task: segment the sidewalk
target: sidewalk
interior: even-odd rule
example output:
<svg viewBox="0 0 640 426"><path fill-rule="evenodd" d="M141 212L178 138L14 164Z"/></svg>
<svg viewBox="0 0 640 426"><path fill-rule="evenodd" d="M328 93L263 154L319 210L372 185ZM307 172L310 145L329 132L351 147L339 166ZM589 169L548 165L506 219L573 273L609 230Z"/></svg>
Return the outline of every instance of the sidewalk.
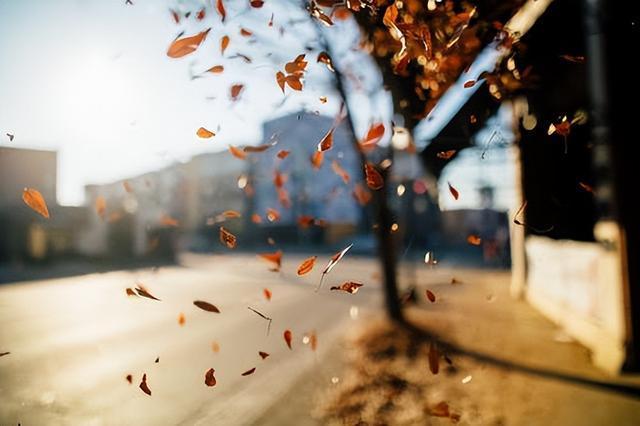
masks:
<svg viewBox="0 0 640 426"><path fill-rule="evenodd" d="M519 425L637 425L640 421L640 399L571 380L564 376L585 378L590 380L640 385L638 377L611 377L591 365L587 349L573 341L524 301L513 300L508 294L509 274L501 271L429 269L421 265L415 275L401 273L401 281L406 284L414 278L417 283L418 303L406 309L411 323L440 337L445 341L464 349L506 362L498 365L475 357L446 351L443 344L438 345L453 364L449 366L441 355L439 372L436 376L429 371L429 342L380 318L383 312L371 314L371 320L363 319L360 327L350 332L343 347L337 347L322 365L323 370L338 370L337 383L333 385L316 379L302 380L280 407L272 409L260 424L275 424L304 417L304 421L295 424L370 424L410 425L419 424ZM427 288L436 295L436 303L429 302L424 294ZM530 374L540 370L553 371L558 377ZM314 420L302 414L311 409ZM460 284L450 284L453 277Z"/></svg>

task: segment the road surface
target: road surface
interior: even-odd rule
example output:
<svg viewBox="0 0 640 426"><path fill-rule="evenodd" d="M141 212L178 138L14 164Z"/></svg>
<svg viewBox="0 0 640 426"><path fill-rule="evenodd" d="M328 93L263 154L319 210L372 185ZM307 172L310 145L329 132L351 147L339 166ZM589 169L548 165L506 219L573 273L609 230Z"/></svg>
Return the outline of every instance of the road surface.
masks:
<svg viewBox="0 0 640 426"><path fill-rule="evenodd" d="M379 285L375 283L376 265L370 260L347 257L332 271L320 292L313 291L327 259L321 256L314 270L304 278L296 275L297 265L304 257L284 257L282 273L269 272L269 265L252 255L234 254L213 256L187 255L181 266L133 271L121 271L0 286L0 352L11 351L9 355L0 357L0 425L7 425L202 425L234 425L251 424L280 399L304 372L315 369L322 373L322 358L341 334L368 309L380 309ZM356 295L329 291L329 286L353 279L366 284ZM134 287L138 281L162 301L125 295L125 289ZM302 341L304 334L313 330L318 334L318 348L315 352ZM192 304L194 300L208 301L221 309L219 314L203 311ZM249 306L274 319L268 336L266 321L249 310ZM205 371L215 368L216 386L206 387ZM148 397L138 386L144 373L153 395ZM289 350L282 336L285 329L293 331L293 349ZM264 287L272 291L272 299L268 302L263 294ZM257 351L269 352L270 356L262 361ZM255 367L255 373L244 377L240 374ZM177 321L181 312L185 318L183 326ZM129 384L124 378L132 374L133 383ZM214 341L219 345L219 353L213 350Z"/></svg>

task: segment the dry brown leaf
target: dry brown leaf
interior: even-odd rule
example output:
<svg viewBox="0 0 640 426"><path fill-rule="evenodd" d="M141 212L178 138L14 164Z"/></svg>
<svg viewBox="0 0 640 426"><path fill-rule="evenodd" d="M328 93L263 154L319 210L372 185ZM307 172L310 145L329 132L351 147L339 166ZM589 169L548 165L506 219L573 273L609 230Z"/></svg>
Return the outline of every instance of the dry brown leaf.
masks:
<svg viewBox="0 0 640 426"><path fill-rule="evenodd" d="M268 288L264 288L263 291L263 293L265 297L268 301L270 301L272 297L272 293Z"/></svg>
<svg viewBox="0 0 640 426"><path fill-rule="evenodd" d="M226 10L224 6L223 0L217 0L216 3L216 8L221 17L222 22L224 22L226 18Z"/></svg>
<svg viewBox="0 0 640 426"><path fill-rule="evenodd" d="M310 272L313 268L317 259L317 256L313 256L306 259L302 262L298 268L297 273L299 275L304 275Z"/></svg>
<svg viewBox="0 0 640 426"><path fill-rule="evenodd" d="M355 294L363 284L356 282L349 281L344 283L339 286L332 286L329 290L334 290L343 291L351 294Z"/></svg>
<svg viewBox="0 0 640 426"><path fill-rule="evenodd" d="M333 134L334 130L332 127L325 135L318 144L317 147L317 151L322 152L324 152L331 149L333 145Z"/></svg>
<svg viewBox="0 0 640 426"><path fill-rule="evenodd" d="M211 368L205 372L205 382L206 386L211 387L215 386L217 382L215 376L214 377L215 369Z"/></svg>
<svg viewBox="0 0 640 426"><path fill-rule="evenodd" d="M216 65L207 70L207 72L215 73L213 74L222 73L224 70L224 66L222 65Z"/></svg>
<svg viewBox="0 0 640 426"><path fill-rule="evenodd" d="M237 158L243 160L246 158L246 153L242 150L232 145L229 145L229 150L232 155Z"/></svg>
<svg viewBox="0 0 640 426"><path fill-rule="evenodd" d="M266 352L260 351L259 350L259 355L263 360L270 356L270 354Z"/></svg>
<svg viewBox="0 0 640 426"><path fill-rule="evenodd" d="M250 375L254 373L256 369L255 367L252 368L242 373L241 376L246 376Z"/></svg>
<svg viewBox="0 0 640 426"><path fill-rule="evenodd" d="M448 187L451 194L454 198L456 200L458 200L459 196L459 192L448 182Z"/></svg>
<svg viewBox="0 0 640 426"><path fill-rule="evenodd" d="M429 368L432 374L436 375L439 371L439 362L440 354L435 343L431 342L429 349L428 358Z"/></svg>
<svg viewBox="0 0 640 426"><path fill-rule="evenodd" d="M428 299L431 303L434 303L436 301L436 297L434 293L431 290L427 289L426 291L426 295Z"/></svg>
<svg viewBox="0 0 640 426"><path fill-rule="evenodd" d="M283 336L286 343L290 350L292 349L292 332L288 329L284 331Z"/></svg>
<svg viewBox="0 0 640 426"><path fill-rule="evenodd" d="M322 284L324 278L326 274L330 273L335 266L353 246L353 244L351 244L345 248L332 256L322 273L320 281L316 289L318 291Z"/></svg>
<svg viewBox="0 0 640 426"><path fill-rule="evenodd" d="M274 269L272 270L277 271L279 271L281 266L282 258L282 254L283 254L281 250L279 250L273 253L262 253L258 255L260 258L275 265Z"/></svg>
<svg viewBox="0 0 640 426"><path fill-rule="evenodd" d="M237 239L236 236L222 227L220 227L219 232L219 234L220 242L228 248L230 249L234 249L235 248L237 243Z"/></svg>
<svg viewBox="0 0 640 426"><path fill-rule="evenodd" d="M268 221L271 222L275 222L279 220L281 216L278 210L277 210L273 208L267 208L266 215Z"/></svg>
<svg viewBox="0 0 640 426"><path fill-rule="evenodd" d="M448 151L443 151L439 152L436 154L437 158L447 160L451 158L456 154L457 150L446 150Z"/></svg>
<svg viewBox="0 0 640 426"><path fill-rule="evenodd" d="M230 96L232 101L236 101L239 97L245 85L241 84L235 84L231 86L230 92Z"/></svg>
<svg viewBox="0 0 640 426"><path fill-rule="evenodd" d="M199 308L208 312L216 313L220 313L220 310L214 305L208 302L199 300L197 300L192 303Z"/></svg>
<svg viewBox="0 0 640 426"><path fill-rule="evenodd" d="M147 375L145 374L144 373L140 384L139 387L144 393L150 396L151 396L152 393L147 383Z"/></svg>
<svg viewBox="0 0 640 426"><path fill-rule="evenodd" d="M48 219L50 217L47 205L42 195L38 190L31 188L24 188L22 196L24 203L37 213Z"/></svg>
<svg viewBox="0 0 640 426"><path fill-rule="evenodd" d="M290 151L286 150L281 150L277 153L277 157L281 159L285 159L290 153Z"/></svg>
<svg viewBox="0 0 640 426"><path fill-rule="evenodd" d="M366 163L364 167L367 186L373 190L377 190L381 189L384 185L384 181L382 176L375 167L370 163Z"/></svg>

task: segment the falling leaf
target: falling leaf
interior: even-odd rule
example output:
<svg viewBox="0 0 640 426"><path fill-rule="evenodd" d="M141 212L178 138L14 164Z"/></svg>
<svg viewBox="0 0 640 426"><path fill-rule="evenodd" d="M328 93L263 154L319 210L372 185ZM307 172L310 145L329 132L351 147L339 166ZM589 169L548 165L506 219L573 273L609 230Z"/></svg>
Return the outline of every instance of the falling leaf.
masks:
<svg viewBox="0 0 640 426"><path fill-rule="evenodd" d="M265 288L263 290L264 297L269 301L270 301L272 297L272 293L269 289Z"/></svg>
<svg viewBox="0 0 640 426"><path fill-rule="evenodd" d="M206 12L205 8L203 8L199 10L196 15L196 19L200 21L204 19L206 14Z"/></svg>
<svg viewBox="0 0 640 426"><path fill-rule="evenodd" d="M38 190L31 188L24 188L22 196L24 203L37 213L48 219L50 217L47 205L42 195Z"/></svg>
<svg viewBox="0 0 640 426"><path fill-rule="evenodd" d="M448 417L451 415L448 404L444 401L441 401L429 410L429 414L436 417Z"/></svg>
<svg viewBox="0 0 640 426"><path fill-rule="evenodd" d="M180 22L180 15L174 10L170 9L171 14L174 20L175 24L179 24Z"/></svg>
<svg viewBox="0 0 640 426"><path fill-rule="evenodd" d="M185 315L182 313L180 313L178 317L178 324L183 327L186 321Z"/></svg>
<svg viewBox="0 0 640 426"><path fill-rule="evenodd" d="M210 138L216 135L215 134L215 133L206 129L207 128L201 127L197 130L197 132L196 133L198 137L203 138Z"/></svg>
<svg viewBox="0 0 640 426"><path fill-rule="evenodd" d="M232 84L230 91L230 95L232 100L235 101L237 100L245 85L241 84L234 84L233 86Z"/></svg>
<svg viewBox="0 0 640 426"><path fill-rule="evenodd" d="M286 78L285 74L280 71L279 70L276 74L276 80L283 93L284 93L285 90Z"/></svg>
<svg viewBox="0 0 640 426"><path fill-rule="evenodd" d="M323 152L331 149L333 145L333 134L334 130L335 129L331 128L317 145L317 151Z"/></svg>
<svg viewBox="0 0 640 426"><path fill-rule="evenodd" d="M347 281L339 286L333 286L329 289L332 290L337 290L346 292L351 294L355 294L363 284L356 282Z"/></svg>
<svg viewBox="0 0 640 426"><path fill-rule="evenodd" d="M457 150L446 150L448 151L443 151L439 152L436 154L437 158L447 160L451 159L455 154L456 154Z"/></svg>
<svg viewBox="0 0 640 426"><path fill-rule="evenodd" d="M176 39L170 46L167 52L167 56L174 58L179 58L194 52L205 39L210 30L210 28L193 36L181 38Z"/></svg>
<svg viewBox="0 0 640 426"><path fill-rule="evenodd" d="M230 40L230 38L226 35L225 35L221 38L220 43L221 54L224 55L225 52L229 44Z"/></svg>
<svg viewBox="0 0 640 426"><path fill-rule="evenodd" d="M206 386L211 387L215 386L217 382L215 376L214 377L215 369L211 368L205 372L205 382Z"/></svg>
<svg viewBox="0 0 640 426"><path fill-rule="evenodd" d="M258 153L263 152L272 147L276 144L273 143L268 143L255 146L250 145L243 147L243 151L246 153Z"/></svg>
<svg viewBox="0 0 640 426"><path fill-rule="evenodd" d="M290 153L290 151L286 150L281 150L277 153L277 157L281 159L285 159Z"/></svg>
<svg viewBox="0 0 640 426"><path fill-rule="evenodd" d="M137 296L133 289L129 288L126 288L126 292L127 296Z"/></svg>
<svg viewBox="0 0 640 426"><path fill-rule="evenodd" d="M252 7L256 8L260 8L264 5L264 1L262 0L251 0L250 3Z"/></svg>
<svg viewBox="0 0 640 426"><path fill-rule="evenodd" d="M268 24L269 27L273 27L274 19L274 13L272 13L269 21Z"/></svg>
<svg viewBox="0 0 640 426"><path fill-rule="evenodd" d="M249 37L253 35L254 34L250 31L244 28L241 28L240 30L240 34L245 37Z"/></svg>
<svg viewBox="0 0 640 426"><path fill-rule="evenodd" d="M271 318L267 316L255 309L250 307L247 307L248 309L252 311L258 315L262 318L268 321L267 330L267 335L269 335L271 323L272 323L272 318Z"/></svg>
<svg viewBox="0 0 640 426"><path fill-rule="evenodd" d="M583 182L579 182L578 185L581 189L585 191L590 193L594 193L594 189L593 186Z"/></svg>
<svg viewBox="0 0 640 426"><path fill-rule="evenodd" d="M0 357L5 356L10 354L12 352L7 351L5 352L0 352Z"/></svg>
<svg viewBox="0 0 640 426"><path fill-rule="evenodd" d="M332 256L322 273L320 281L316 291L318 291L322 284L324 278L335 266L353 246L353 244L351 244L345 248Z"/></svg>
<svg viewBox="0 0 640 426"><path fill-rule="evenodd" d="M252 213L251 219L253 223L258 224L262 223L262 219L260 215L256 213L254 213L253 215Z"/></svg>
<svg viewBox="0 0 640 426"><path fill-rule="evenodd" d="M139 386L140 389L145 393L150 396L152 394L150 389L148 386L147 381L146 383L147 375L145 374L143 374L142 380Z"/></svg>
<svg viewBox="0 0 640 426"><path fill-rule="evenodd" d="M125 377L125 378L129 384L133 384L132 383L133 378L131 374L127 374Z"/></svg>
<svg viewBox="0 0 640 426"><path fill-rule="evenodd" d="M360 142L360 147L365 150L368 150L376 146L377 144L382 138L385 132L385 127L383 123L373 123L370 127L365 136Z"/></svg>
<svg viewBox="0 0 640 426"><path fill-rule="evenodd" d="M381 189L384 185L384 181L382 176L376 169L372 164L367 162L364 167L365 173L366 182L368 187L373 190L377 190Z"/></svg>
<svg viewBox="0 0 640 426"><path fill-rule="evenodd" d="M348 172L343 168L340 165L335 159L333 162L332 160L332 169L337 175L341 177L344 183L347 184L350 182L350 176Z"/></svg>
<svg viewBox="0 0 640 426"><path fill-rule="evenodd" d="M207 70L207 72L210 72L215 74L222 73L224 70L224 66L222 65L216 65Z"/></svg>
<svg viewBox="0 0 640 426"><path fill-rule="evenodd" d="M326 96L320 96L319 99L320 102L324 104L327 103L328 99Z"/></svg>
<svg viewBox="0 0 640 426"><path fill-rule="evenodd" d="M323 51L318 54L317 61L318 63L322 63L325 64L330 71L335 72L335 69L332 60L330 56L327 52Z"/></svg>
<svg viewBox="0 0 640 426"><path fill-rule="evenodd" d="M162 226L171 227L178 227L180 222L176 219L166 214L163 214L160 218L160 223Z"/></svg>
<svg viewBox="0 0 640 426"><path fill-rule="evenodd" d="M105 215L107 206L106 205L106 201L104 197L99 195L96 199L94 204L96 212L103 220Z"/></svg>
<svg viewBox="0 0 640 426"><path fill-rule="evenodd" d="M219 234L220 242L228 248L233 250L236 246L237 240L236 236L231 233L222 227L220 227L219 230Z"/></svg>
<svg viewBox="0 0 640 426"><path fill-rule="evenodd" d="M13 141L15 136L13 135L15 134L6 133L6 135L9 139L10 142Z"/></svg>
<svg viewBox="0 0 640 426"><path fill-rule="evenodd" d="M578 63L584 63L585 61L585 57L583 56L577 56L564 54L564 55L559 56L563 59L569 62Z"/></svg>
<svg viewBox="0 0 640 426"><path fill-rule="evenodd" d="M314 222L314 217L309 215L300 215L297 220L297 224L302 228L306 229L310 227Z"/></svg>
<svg viewBox="0 0 640 426"><path fill-rule="evenodd" d="M429 349L428 358L429 368L432 374L436 375L439 371L439 362L440 354L434 342L431 342Z"/></svg>
<svg viewBox="0 0 640 426"><path fill-rule="evenodd" d="M353 196L360 205L363 206L367 205L371 201L372 197L372 193L359 183L354 186L353 193L352 191Z"/></svg>
<svg viewBox="0 0 640 426"><path fill-rule="evenodd" d="M292 332L288 329L284 331L283 336L286 343L290 350L292 349Z"/></svg>
<svg viewBox="0 0 640 426"><path fill-rule="evenodd" d="M317 347L317 340L318 342L316 331L314 330L310 333L309 337L310 349L311 347L312 351L316 351Z"/></svg>
<svg viewBox="0 0 640 426"><path fill-rule="evenodd" d="M262 351L259 351L259 355L263 360L270 356L270 354Z"/></svg>
<svg viewBox="0 0 640 426"><path fill-rule="evenodd" d="M324 158L324 152L320 151L316 151L312 154L311 159L311 163L314 169L318 170L321 168Z"/></svg>
<svg viewBox="0 0 640 426"><path fill-rule="evenodd" d="M313 268L315 264L317 257L318 256L313 256L306 259L302 262L298 268L297 273L299 275L304 275L310 272Z"/></svg>
<svg viewBox="0 0 640 426"><path fill-rule="evenodd" d="M473 87L476 83L476 81L474 80L469 80L465 82L463 86L465 88L469 88Z"/></svg>
<svg viewBox="0 0 640 426"><path fill-rule="evenodd" d="M281 266L282 258L282 254L283 254L281 250L279 250L273 253L262 253L258 255L260 258L275 265L274 271L279 271Z"/></svg>
<svg viewBox="0 0 640 426"><path fill-rule="evenodd" d="M241 374L242 376L246 376L250 375L254 373L256 369L255 367L252 368L246 371Z"/></svg>
<svg viewBox="0 0 640 426"><path fill-rule="evenodd" d="M427 289L426 291L426 295L428 299L431 303L435 303L436 299L436 297L434 293L431 290Z"/></svg>
<svg viewBox="0 0 640 426"><path fill-rule="evenodd" d="M197 300L193 302L193 304L203 310L208 311L206 312L220 313L220 310L214 305L208 302L204 301Z"/></svg>
<svg viewBox="0 0 640 426"><path fill-rule="evenodd" d="M139 296L147 298L158 301L162 301L161 300L152 295L142 284L138 283L135 289L135 290Z"/></svg>
<svg viewBox="0 0 640 426"><path fill-rule="evenodd" d="M157 363L159 363L159 357L157 357L154 362Z"/></svg>
<svg viewBox="0 0 640 426"><path fill-rule="evenodd" d="M218 342L214 341L211 344L211 348L214 353L219 353L220 349L220 346Z"/></svg>
<svg viewBox="0 0 640 426"><path fill-rule="evenodd" d="M216 3L216 8L221 17L222 22L224 22L226 18L226 11L223 2L223 0L217 0Z"/></svg>
<svg viewBox="0 0 640 426"><path fill-rule="evenodd" d="M245 159L246 157L246 152L232 145L229 145L229 148L228 148L232 155L239 159Z"/></svg>
<svg viewBox="0 0 640 426"><path fill-rule="evenodd" d="M280 218L280 214L278 211L278 210L271 208L267 208L266 216L268 221L271 222L275 222L279 220Z"/></svg>
<svg viewBox="0 0 640 426"><path fill-rule="evenodd" d="M330 17L325 14L316 4L314 1L311 1L308 7L309 12L311 16L319 20L323 24L327 26L332 26L333 22Z"/></svg>
<svg viewBox="0 0 640 426"><path fill-rule="evenodd" d="M458 200L459 196L459 192L448 182L448 187L451 194L454 198L456 200Z"/></svg>
<svg viewBox="0 0 640 426"><path fill-rule="evenodd" d="M479 246L481 244L482 240L479 236L474 234L470 234L469 236L468 234L467 241L468 243L475 246Z"/></svg>

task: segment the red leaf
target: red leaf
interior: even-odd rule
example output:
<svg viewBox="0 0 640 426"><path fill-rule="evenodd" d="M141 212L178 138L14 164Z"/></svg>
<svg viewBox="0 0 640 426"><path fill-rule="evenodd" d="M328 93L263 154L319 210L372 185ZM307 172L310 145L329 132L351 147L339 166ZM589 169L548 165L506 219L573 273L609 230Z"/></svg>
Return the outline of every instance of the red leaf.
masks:
<svg viewBox="0 0 640 426"><path fill-rule="evenodd" d="M196 15L196 19L200 21L203 20L206 14L206 12L205 8L202 8L202 9L198 11Z"/></svg>
<svg viewBox="0 0 640 426"><path fill-rule="evenodd" d="M282 254L283 254L281 250L279 250L273 253L263 253L258 255L260 258L275 265L275 271L279 271L281 266L282 258Z"/></svg>
<svg viewBox="0 0 640 426"><path fill-rule="evenodd" d="M216 4L216 8L221 17L223 23L225 21L226 15L226 11L223 2L223 0L217 0Z"/></svg>
<svg viewBox="0 0 640 426"><path fill-rule="evenodd" d="M35 189L31 188L24 188L22 196L24 203L37 213L48 219L50 217L46 202L40 192Z"/></svg>
<svg viewBox="0 0 640 426"><path fill-rule="evenodd" d="M467 242L472 245L477 246L479 246L480 245L482 241L480 237L479 236L474 234L470 234L467 238Z"/></svg>
<svg viewBox="0 0 640 426"><path fill-rule="evenodd" d="M275 222L279 220L280 218L280 214L278 210L271 208L267 208L266 216L268 221L271 222Z"/></svg>
<svg viewBox="0 0 640 426"><path fill-rule="evenodd" d="M220 227L219 232L219 236L221 243L230 249L234 249L236 247L237 239L235 235L224 229L224 227Z"/></svg>
<svg viewBox="0 0 640 426"><path fill-rule="evenodd" d="M327 52L323 51L318 54L317 58L317 62L320 63L324 63L330 71L335 72L335 69L331 58Z"/></svg>
<svg viewBox="0 0 640 426"><path fill-rule="evenodd" d="M285 159L290 153L290 151L286 150L282 150L277 153L277 157L281 159Z"/></svg>
<svg viewBox="0 0 640 426"><path fill-rule="evenodd" d="M152 393L150 389L147 384L146 380L147 378L146 374L143 374L142 380L139 386L140 389L145 393L150 396L151 396Z"/></svg>
<svg viewBox="0 0 640 426"><path fill-rule="evenodd" d="M318 256L313 256L306 259L302 262L298 268L297 273L299 275L304 275L310 272L313 268L315 264L317 257Z"/></svg>
<svg viewBox="0 0 640 426"><path fill-rule="evenodd" d="M355 282L348 281L339 286L333 286L329 289L332 290L337 290L346 292L351 294L355 294L363 284Z"/></svg>
<svg viewBox="0 0 640 426"><path fill-rule="evenodd" d="M428 357L429 367L430 371L435 375L439 373L439 362L440 354L435 344L436 343L431 342L429 349Z"/></svg>
<svg viewBox="0 0 640 426"><path fill-rule="evenodd" d="M222 215L226 218L237 218L241 217L241 213L235 210L227 210L222 213Z"/></svg>
<svg viewBox="0 0 640 426"><path fill-rule="evenodd" d="M285 74L280 71L279 70L276 74L276 80L283 93L284 93L285 88L286 78Z"/></svg>
<svg viewBox="0 0 640 426"><path fill-rule="evenodd" d="M377 144L382 138L385 132L385 127L383 123L373 123L364 138L360 143L360 146L365 149L371 148Z"/></svg>
<svg viewBox="0 0 640 426"><path fill-rule="evenodd" d="M292 332L288 329L284 331L283 336L286 343L290 350L291 348L292 350Z"/></svg>
<svg viewBox="0 0 640 426"><path fill-rule="evenodd" d="M381 189L384 185L384 181L382 176L371 163L365 163L365 172L366 182L368 187L373 190L377 190Z"/></svg>
<svg viewBox="0 0 640 426"><path fill-rule="evenodd" d="M245 37L249 37L254 34L251 31L244 28L241 28L240 30L240 34Z"/></svg>
<svg viewBox="0 0 640 426"><path fill-rule="evenodd" d="M167 53L168 56L174 58L179 58L187 55L195 51L199 46L205 39L210 30L210 28L193 36L186 37L175 40L169 47Z"/></svg>
<svg viewBox="0 0 640 426"><path fill-rule="evenodd" d="M469 88L473 87L476 83L476 81L474 80L469 80L465 82L463 86L465 88Z"/></svg>
<svg viewBox="0 0 640 426"><path fill-rule="evenodd" d="M259 355L263 360L270 356L270 354L262 351L259 351Z"/></svg>
<svg viewBox="0 0 640 426"><path fill-rule="evenodd" d="M317 149L317 151L323 152L331 149L333 145L333 134L334 130L332 127L325 135L322 139L318 144Z"/></svg>
<svg viewBox="0 0 640 426"><path fill-rule="evenodd" d="M260 8L264 5L264 1L262 0L251 0L250 3L252 7L256 8Z"/></svg>
<svg viewBox="0 0 640 426"><path fill-rule="evenodd" d="M315 151L311 158L311 163L314 169L319 170L322 165L324 158L324 153L321 151Z"/></svg>
<svg viewBox="0 0 640 426"><path fill-rule="evenodd" d="M232 100L235 101L237 100L245 85L241 84L234 84L233 86L232 84L230 91L230 95Z"/></svg>
<svg viewBox="0 0 640 426"><path fill-rule="evenodd" d="M229 148L228 148L232 155L239 159L244 160L246 157L246 153L242 150L232 145L229 145Z"/></svg>
<svg viewBox="0 0 640 426"><path fill-rule="evenodd" d="M174 10L170 9L170 11L175 23L178 24L179 24L180 20L180 15Z"/></svg>
<svg viewBox="0 0 640 426"><path fill-rule="evenodd" d="M456 200L458 200L459 196L459 192L448 182L448 187L451 194L454 198Z"/></svg>
<svg viewBox="0 0 640 426"><path fill-rule="evenodd" d="M204 301L197 300L193 302L193 304L203 310L210 312L216 313L220 313L220 310L214 305L208 302Z"/></svg>
<svg viewBox="0 0 640 426"><path fill-rule="evenodd" d="M300 227L305 229L310 227L314 222L314 217L309 215L302 215L298 217L297 222Z"/></svg>
<svg viewBox="0 0 640 426"><path fill-rule="evenodd" d="M252 368L246 371L241 374L243 376L247 376L253 374L255 372L256 368L254 368L256 367Z"/></svg>
<svg viewBox="0 0 640 426"><path fill-rule="evenodd" d="M434 293L431 291L427 289L426 292L427 297L430 302L433 303L436 301L436 297Z"/></svg>
<svg viewBox="0 0 640 426"><path fill-rule="evenodd" d="M160 218L160 223L162 226L171 227L178 227L180 222L176 219L166 214L162 214Z"/></svg>
<svg viewBox="0 0 640 426"><path fill-rule="evenodd" d="M446 151L442 151L437 153L436 156L441 159L447 160L451 158L456 154L457 150L448 150Z"/></svg>
<svg viewBox="0 0 640 426"><path fill-rule="evenodd" d="M270 301L272 297L272 293L269 289L265 288L263 289L263 293L265 297L268 301Z"/></svg>
<svg viewBox="0 0 640 426"><path fill-rule="evenodd" d="M205 384L210 387L211 387L215 386L217 382L215 376L214 377L215 369L211 368L205 372Z"/></svg>

